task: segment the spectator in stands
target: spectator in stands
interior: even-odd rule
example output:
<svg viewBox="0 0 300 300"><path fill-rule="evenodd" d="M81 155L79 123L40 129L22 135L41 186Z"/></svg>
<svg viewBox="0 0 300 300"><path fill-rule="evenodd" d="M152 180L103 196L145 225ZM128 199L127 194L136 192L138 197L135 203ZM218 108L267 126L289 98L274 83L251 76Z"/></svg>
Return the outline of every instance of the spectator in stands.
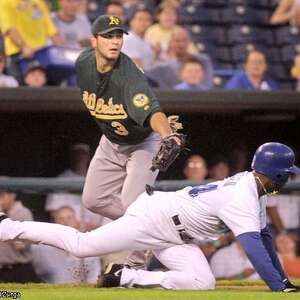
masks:
<svg viewBox="0 0 300 300"><path fill-rule="evenodd" d="M228 90L255 90L274 91L278 90L278 86L276 82L271 79L266 77L267 66L266 57L261 51L257 50L252 50L247 53L244 65L244 70L239 72L232 77L227 83L225 88Z"/></svg>
<svg viewBox="0 0 300 300"><path fill-rule="evenodd" d="M291 70L291 74L293 78L295 78L297 82L296 87L296 91L300 92L300 53L298 53L295 57L293 66Z"/></svg>
<svg viewBox="0 0 300 300"><path fill-rule="evenodd" d="M17 282L21 283L30 282L40 282L40 281L35 272L32 265L32 258L30 246L27 242L19 241L13 241L9 242L0 242L0 282ZM10 218L14 220L27 221L33 221L33 216L29 209L23 206L22 202L18 201L15 194L7 191L2 190L0 193L0 211L6 213Z"/></svg>
<svg viewBox="0 0 300 300"><path fill-rule="evenodd" d="M202 182L206 178L208 174L207 167L205 159L201 156L197 154L192 154L187 160L184 167L183 172L184 175L187 180L195 181L198 182Z"/></svg>
<svg viewBox="0 0 300 300"><path fill-rule="evenodd" d="M153 67L145 73L153 80L159 83L159 88L173 88L176 84L180 83L180 70L183 62L191 58L197 58L202 64L205 70L202 85L207 89L211 88L213 84L212 82L213 72L212 64L211 60L208 55L204 54L204 53L193 55L188 52L188 46L190 41L190 37L188 31L184 28L178 26L173 32L171 36L171 40L167 51L161 52L159 56L158 61Z"/></svg>
<svg viewBox="0 0 300 300"><path fill-rule="evenodd" d="M300 278L300 256L297 256L297 251L296 242L292 239L294 238L287 238L287 236L281 236L283 235L276 237L275 241L281 262L286 273L288 277Z"/></svg>
<svg viewBox="0 0 300 300"><path fill-rule="evenodd" d="M47 83L47 76L45 68L43 67L38 63L32 63L31 65L30 63L24 73L24 82L26 86L36 88L42 87L46 85Z"/></svg>
<svg viewBox="0 0 300 300"><path fill-rule="evenodd" d="M275 25L280 24L284 24L290 22L295 25L300 26L300 0L280 0L277 7L272 15L270 20L271 24Z"/></svg>
<svg viewBox="0 0 300 300"><path fill-rule="evenodd" d="M142 0L120 0L121 3L124 9L124 13L126 17L126 20L130 20L130 17L135 10L140 6L144 6L150 11L152 16L155 10L155 5L154 0L146 0L148 1ZM169 1L171 0L167 0Z"/></svg>
<svg viewBox="0 0 300 300"><path fill-rule="evenodd" d="M73 48L79 48L83 46L87 46L90 44L89 39L92 35L91 30L91 25L86 15L79 15L78 11L80 3L80 0L59 0L59 11L52 14L52 19L59 33L63 37L64 45Z"/></svg>
<svg viewBox="0 0 300 300"><path fill-rule="evenodd" d="M259 279L259 275L257 274L238 241L235 241L230 245L226 247L219 249L212 257L210 261L210 265L213 273L216 279L223 280L228 279L226 280L233 279Z"/></svg>
<svg viewBox="0 0 300 300"><path fill-rule="evenodd" d="M178 16L177 9L178 5L172 1L163 1L158 7L156 13L156 23L149 27L146 33L145 37L148 42L155 48L158 53L161 51L167 51L170 43L173 32L178 28L177 22L178 20ZM190 54L197 54L198 50L191 40L189 40L187 51Z"/></svg>
<svg viewBox="0 0 300 300"><path fill-rule="evenodd" d="M52 21L46 4L41 0L29 0L25 1L13 0L0 0L0 16L2 32L4 36L5 48L5 53L8 57L8 70L11 76L12 74L21 83L22 78L18 63L20 58L32 58L34 55L36 50L46 46L48 42L49 37L55 45L62 45L63 41Z"/></svg>
<svg viewBox="0 0 300 300"><path fill-rule="evenodd" d="M174 86L175 90L201 91L209 90L208 89L208 87L204 84L203 83L205 72L204 68L201 62L196 58L190 58L182 64L181 70L180 73L182 82Z"/></svg>
<svg viewBox="0 0 300 300"><path fill-rule="evenodd" d="M270 218L271 215L271 222L274 226L278 234L294 233L300 243L300 196L298 192L294 192L292 193L270 196L268 199L267 211ZM278 213L280 221L274 223L274 217L272 218L271 214L275 214L275 219ZM275 208L276 212L272 212Z"/></svg>
<svg viewBox="0 0 300 300"><path fill-rule="evenodd" d="M97 227L101 224L102 220L101 216L93 213L83 207L81 203L81 195L72 193L52 193L47 196L45 209L53 216L56 210L62 207L67 206L71 207L75 211L77 219L81 222L83 227L86 229L93 229ZM71 145L69 152L69 168L64 171L58 175L58 178L81 178L86 176L87 171L91 157L91 152L90 147L86 144L80 143Z"/></svg>
<svg viewBox="0 0 300 300"><path fill-rule="evenodd" d="M58 284L67 283L79 283L81 282L96 283L97 277L101 270L100 257L92 257L81 259L74 256L60 249L44 245L32 245L33 263L36 271L43 280L48 283ZM69 207L62 207L54 212L54 222L58 224L70 226L80 231L80 223L76 218L74 210Z"/></svg>
<svg viewBox="0 0 300 300"><path fill-rule="evenodd" d="M209 179L213 181L222 180L229 176L230 174L230 169L229 164L226 158L220 155L216 155L218 156L213 157L209 164L208 175L209 173Z"/></svg>
<svg viewBox="0 0 300 300"><path fill-rule="evenodd" d="M230 175L234 175L234 174L248 170L248 156L249 150L247 144L244 142L240 142L232 148L229 155L229 157Z"/></svg>
<svg viewBox="0 0 300 300"><path fill-rule="evenodd" d="M153 50L150 44L144 38L146 30L150 26L152 22L152 18L149 10L144 7L140 7L135 10L132 14L129 22L130 26L129 35L124 35L124 39L122 51L126 54L140 67L145 70L149 69L153 64L155 59Z"/></svg>
<svg viewBox="0 0 300 300"><path fill-rule="evenodd" d="M0 87L16 87L19 85L17 80L14 77L6 75L4 72L6 64L6 58L5 54L0 52Z"/></svg>
<svg viewBox="0 0 300 300"><path fill-rule="evenodd" d="M105 14L110 15L112 15L118 17L124 23L126 22L125 11L124 13L124 8L121 2L117 0L108 0L105 7Z"/></svg>

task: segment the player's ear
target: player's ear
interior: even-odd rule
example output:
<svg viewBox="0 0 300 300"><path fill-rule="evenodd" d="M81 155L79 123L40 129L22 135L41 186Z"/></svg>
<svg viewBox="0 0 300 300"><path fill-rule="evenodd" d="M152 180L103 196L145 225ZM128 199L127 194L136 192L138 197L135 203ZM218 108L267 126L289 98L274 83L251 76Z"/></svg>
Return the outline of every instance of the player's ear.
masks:
<svg viewBox="0 0 300 300"><path fill-rule="evenodd" d="M94 36L90 38L90 42L93 48L96 48L97 44L97 37Z"/></svg>

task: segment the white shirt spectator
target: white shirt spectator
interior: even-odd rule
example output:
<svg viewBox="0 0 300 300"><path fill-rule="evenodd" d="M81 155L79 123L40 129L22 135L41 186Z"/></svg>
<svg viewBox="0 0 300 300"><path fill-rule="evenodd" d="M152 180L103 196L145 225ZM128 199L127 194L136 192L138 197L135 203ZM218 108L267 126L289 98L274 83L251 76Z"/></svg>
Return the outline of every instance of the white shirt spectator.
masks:
<svg viewBox="0 0 300 300"><path fill-rule="evenodd" d="M270 196L268 200L268 202L267 206L270 207L277 207L278 212L281 218L283 224L285 229L296 229L300 227L300 195L298 194L284 194L282 195Z"/></svg>
<svg viewBox="0 0 300 300"><path fill-rule="evenodd" d="M254 269L251 263L242 249L237 243L238 242L233 242L232 244L217 251L212 257L210 263L211 268L214 275L217 279L222 277L222 279L227 278L241 274L244 270L249 268ZM245 279L252 279L254 280L259 279L259 275L256 272Z"/></svg>
<svg viewBox="0 0 300 300"><path fill-rule="evenodd" d="M136 34L134 32L130 31L128 35L124 35L124 41L122 49L122 52L129 56L130 58L139 60L141 61L143 65L143 69L147 70L151 67L154 61L154 52L151 46L147 41Z"/></svg>
<svg viewBox="0 0 300 300"><path fill-rule="evenodd" d="M3 74L0 74L0 87L15 87L19 86L18 82L14 77Z"/></svg>
<svg viewBox="0 0 300 300"><path fill-rule="evenodd" d="M52 247L45 245L32 245L33 263L35 269L37 273L42 279L48 283L58 284L67 283L77 283L81 282L96 283L98 276L101 270L100 257L92 257L81 259L74 256L60 249Z"/></svg>
<svg viewBox="0 0 300 300"><path fill-rule="evenodd" d="M65 193L49 193L46 199L45 211L54 211L63 207L71 207L75 212L77 219L86 223L94 225L94 227L98 227L102 223L103 217L88 210L88 209L84 208L81 202L81 194ZM67 169L58 176L58 178L81 178L80 176L69 169Z"/></svg>
<svg viewBox="0 0 300 300"><path fill-rule="evenodd" d="M88 19L85 15L76 15L73 21L69 22L66 22L61 19L60 19L58 15L54 13L53 15L52 13L52 19L54 23L58 30L59 34L63 37L65 46L67 46L73 48L80 48L81 46L79 42L81 40L87 39L92 36L91 29L91 25Z"/></svg>

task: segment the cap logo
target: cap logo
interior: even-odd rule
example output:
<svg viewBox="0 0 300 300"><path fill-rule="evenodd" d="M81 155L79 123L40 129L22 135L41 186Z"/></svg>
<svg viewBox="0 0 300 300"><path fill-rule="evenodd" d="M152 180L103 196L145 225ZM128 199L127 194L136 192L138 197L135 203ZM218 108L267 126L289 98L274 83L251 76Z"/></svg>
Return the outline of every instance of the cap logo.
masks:
<svg viewBox="0 0 300 300"><path fill-rule="evenodd" d="M110 19L109 25L119 25L120 24L120 20L118 18L113 16L109 16L109 21Z"/></svg>

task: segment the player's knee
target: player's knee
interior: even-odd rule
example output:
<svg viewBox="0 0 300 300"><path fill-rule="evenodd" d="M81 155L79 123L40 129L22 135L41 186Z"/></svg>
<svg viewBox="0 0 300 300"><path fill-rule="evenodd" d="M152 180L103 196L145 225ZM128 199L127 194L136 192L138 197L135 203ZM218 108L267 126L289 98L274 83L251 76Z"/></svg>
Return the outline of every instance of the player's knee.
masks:
<svg viewBox="0 0 300 300"><path fill-rule="evenodd" d="M196 276L198 275L193 276L194 280L194 285L195 289L202 290L208 290L215 289L216 280L212 274L208 274L205 276L204 277L202 273L201 276Z"/></svg>
<svg viewBox="0 0 300 300"><path fill-rule="evenodd" d="M71 252L71 254L78 258L85 258L89 256L91 256L91 247L89 246L90 244L86 238L84 233L78 232L76 245L73 248Z"/></svg>

